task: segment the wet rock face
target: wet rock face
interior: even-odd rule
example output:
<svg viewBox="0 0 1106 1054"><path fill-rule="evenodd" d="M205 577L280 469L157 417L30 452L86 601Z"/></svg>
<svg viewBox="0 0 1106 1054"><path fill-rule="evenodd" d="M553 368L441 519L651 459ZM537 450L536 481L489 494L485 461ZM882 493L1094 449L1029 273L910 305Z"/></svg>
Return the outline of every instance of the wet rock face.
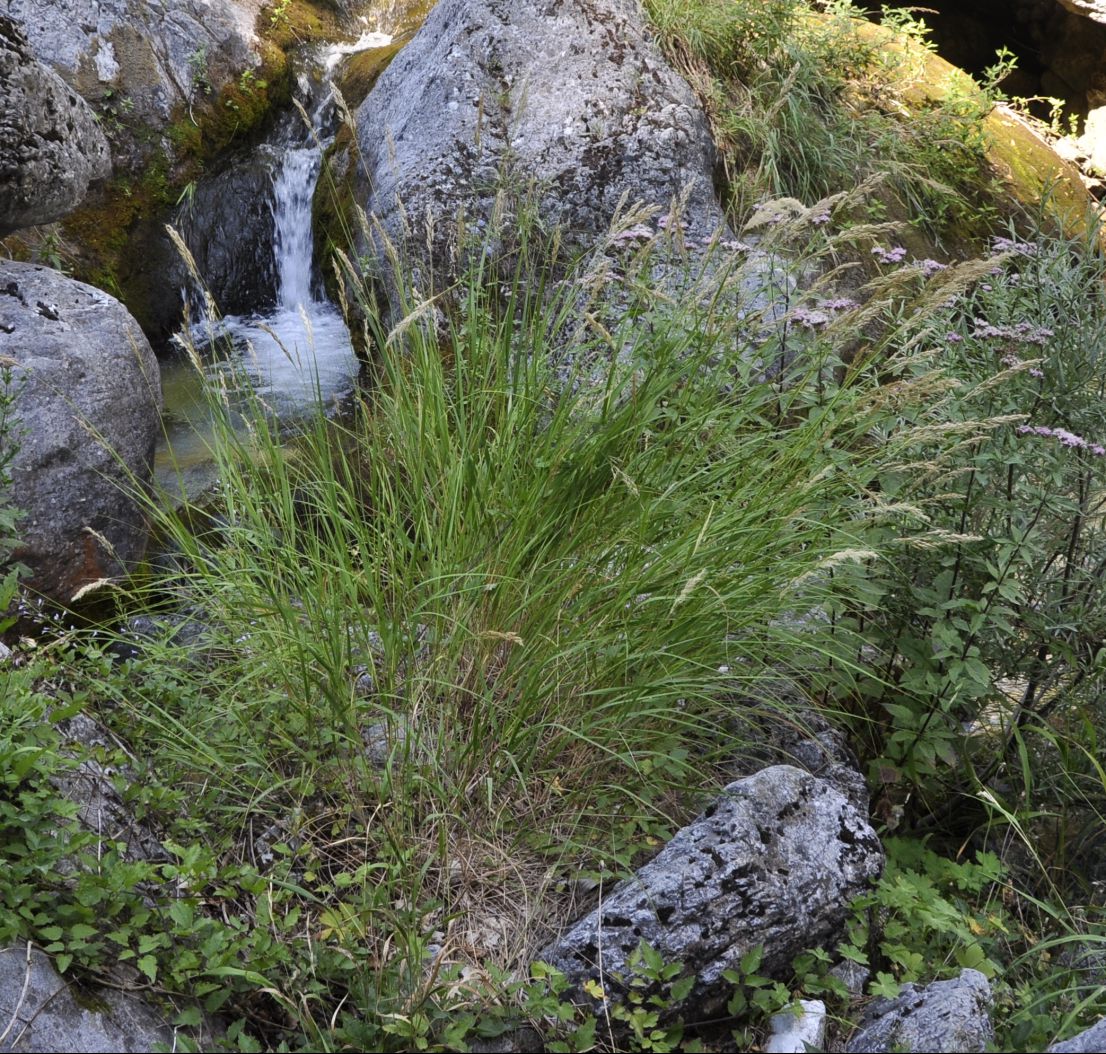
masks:
<svg viewBox="0 0 1106 1054"><path fill-rule="evenodd" d="M234 161L218 174L197 184L194 197L178 216L179 228L194 258L201 277L223 314L244 314L271 309L277 302L277 280L272 248L275 239L272 172L253 155ZM177 258L173 263L174 286L181 288L192 284L183 264Z"/></svg>
<svg viewBox="0 0 1106 1054"><path fill-rule="evenodd" d="M965 968L959 977L922 986L907 984L895 1000L878 1000L870 1006L859 1031L849 1042L845 1049L850 1054L880 1054L893 1051L926 1052L981 1052L993 1048L994 1036L990 1015L993 998L989 983L981 972Z"/></svg>
<svg viewBox="0 0 1106 1054"><path fill-rule="evenodd" d="M619 985L632 976L631 957L643 939L668 963L678 962L697 979L686 1001L669 1007L667 1013L692 1017L708 1016L723 1006L730 992L722 972L737 967L743 954L763 945L762 972L786 974L799 951L833 943L842 931L850 902L879 875L883 860L880 843L863 815L832 785L789 766L774 766L728 786L720 799L693 823L679 832L657 857L603 898L601 907L580 921L538 957L566 974L574 999L589 1000L582 985L601 976L608 996L617 1001Z"/></svg>
<svg viewBox="0 0 1106 1054"><path fill-rule="evenodd" d="M79 205L91 182L107 177L112 169L108 144L90 107L59 76L35 59L20 28L0 13L0 238L18 229L54 221Z"/></svg>
<svg viewBox="0 0 1106 1054"><path fill-rule="evenodd" d="M22 544L14 557L30 567L29 587L62 602L69 601L85 584L120 574L145 551L146 529L142 512L126 491L148 484L162 403L157 361L139 326L118 301L103 292L44 267L5 261L0 262L0 358L14 362L13 380L16 390L14 434L7 438L19 446L12 468L14 505L26 513L16 528Z"/></svg>
<svg viewBox="0 0 1106 1054"><path fill-rule="evenodd" d="M356 114L361 160L356 200L379 219L386 236L403 243L425 269L432 258L441 278L449 269L450 231L459 208L478 224L491 214L498 188L535 186L541 222L565 226L570 235L587 242L606 230L623 196L668 208L673 197L690 188L686 213L691 237L710 234L723 223L713 191L714 149L706 120L688 84L667 65L646 34L639 5L631 0L441 0L416 36L390 64ZM429 240L423 227L428 217L437 223Z"/></svg>

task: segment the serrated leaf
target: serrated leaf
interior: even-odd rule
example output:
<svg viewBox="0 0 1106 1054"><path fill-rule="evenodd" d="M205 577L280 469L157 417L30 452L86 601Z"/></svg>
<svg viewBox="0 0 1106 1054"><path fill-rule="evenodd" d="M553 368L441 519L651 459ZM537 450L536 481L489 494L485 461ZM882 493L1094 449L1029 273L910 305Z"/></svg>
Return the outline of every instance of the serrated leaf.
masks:
<svg viewBox="0 0 1106 1054"><path fill-rule="evenodd" d="M157 959L151 955L146 955L141 957L137 960L136 965L141 972L153 983L156 979L158 968Z"/></svg>

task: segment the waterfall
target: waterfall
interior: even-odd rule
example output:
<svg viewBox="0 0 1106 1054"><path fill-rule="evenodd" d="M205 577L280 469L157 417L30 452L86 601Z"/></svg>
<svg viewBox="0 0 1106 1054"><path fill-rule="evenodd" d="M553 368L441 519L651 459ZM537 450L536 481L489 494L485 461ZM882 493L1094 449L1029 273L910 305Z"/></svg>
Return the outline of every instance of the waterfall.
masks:
<svg viewBox="0 0 1106 1054"><path fill-rule="evenodd" d="M311 293L313 258L312 201L321 163L321 150L313 145L287 149L274 182L272 210L274 222L274 256L276 265L278 310L293 310L313 304L315 300Z"/></svg>
<svg viewBox="0 0 1106 1054"><path fill-rule="evenodd" d="M276 284L276 305L271 309L208 318L206 299L200 290L188 290L194 322L178 341L199 350L208 372L227 371L243 377L280 420L289 422L315 411L320 403L330 409L353 392L359 367L348 330L339 310L325 298L314 276L312 213L313 198L334 116L331 81L346 56L392 43L393 33L413 31L432 4L429 0L389 0L386 11L374 10L374 17L361 16L359 38L300 49L296 93L304 110L289 113L255 154L255 163L272 172L271 207L273 222L272 252ZM184 475L189 477L186 489L193 494L212 481L208 434L210 427L200 379L187 356L162 363L163 385L167 393L164 433L156 457L156 475L164 490L179 492ZM309 113L312 127L305 129L301 114Z"/></svg>

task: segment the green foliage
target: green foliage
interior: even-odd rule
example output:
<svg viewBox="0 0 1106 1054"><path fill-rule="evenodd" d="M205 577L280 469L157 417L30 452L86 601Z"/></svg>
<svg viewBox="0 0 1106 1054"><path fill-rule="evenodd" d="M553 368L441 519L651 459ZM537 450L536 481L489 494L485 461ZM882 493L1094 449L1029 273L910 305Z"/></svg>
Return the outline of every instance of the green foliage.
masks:
<svg viewBox="0 0 1106 1054"><path fill-rule="evenodd" d="M740 1046L749 1046L752 1041L752 1030L764 1026L771 1015L781 1011L792 1001L788 988L778 981L759 973L763 957L763 948L756 948L742 956L737 968L723 971L723 978L733 985L733 993L727 1004L727 1013L733 1018L743 1023L743 1027L734 1032L734 1039Z"/></svg>
<svg viewBox="0 0 1106 1054"><path fill-rule="evenodd" d="M974 862L958 862L939 856L920 842L892 838L885 841L888 863L876 889L859 899L855 906L858 912L850 933L850 943L840 950L849 960L870 966L873 972L872 994L892 997L897 993L897 984L959 974L960 969L973 968L992 978L1001 972L1002 942L1012 931L998 892L1005 870L996 855L981 852Z"/></svg>
<svg viewBox="0 0 1106 1054"><path fill-rule="evenodd" d="M887 180L897 211L939 241L977 238L996 224L982 122L995 100L993 82L977 88L966 76L932 92L926 102L899 98L915 73L909 44L928 48L926 27L906 12L891 13L885 20L908 45L893 47L863 31L864 19L848 2L828 3L816 15L805 0L738 0L724 3L717 0L650 0L645 6L670 57L685 70L705 105L722 155L733 214L742 221L764 196L791 196L808 203L848 189L876 174ZM1001 63L993 72L996 82L1009 68Z"/></svg>
<svg viewBox="0 0 1106 1054"><path fill-rule="evenodd" d="M9 865L0 879L0 940L34 939L70 970L119 961L160 991L182 993L181 1026L218 1011L233 1049L456 1049L532 1020L555 1049L694 1050L695 1038L671 1012L695 981L643 943L618 1001L592 981L597 1014L574 1007L559 974L530 960L537 937L556 927L575 881L627 872L729 778L751 710L801 722L770 690L783 675L850 730L876 790L875 813L891 837L887 874L857 906L847 941L800 956L790 989L752 952L726 975L740 1045L798 993L845 998L829 967L837 956L871 967L873 995L974 966L996 980L1001 1033L1020 1047L1041 1046L1057 1014L1074 1030L1102 1001L1074 966L1058 978L1050 950L1102 938L1095 900L1072 877L1091 864L1106 808L1103 732L1102 469L1106 464L1103 268L1091 250L1048 238L1003 242L989 258L947 268L883 243L891 229L856 221L894 204L847 190L875 168L889 168L899 204L932 230L991 218L983 200L962 194L980 175L984 94L954 92L904 118L888 91L887 58L857 34L846 4L816 22L799 2L650 2L662 39L703 91L723 141L736 217L769 191L789 194L791 218L759 229L757 252L719 242L703 268L680 270L678 239L645 210L618 225L648 233L631 247L618 231L592 254L569 259L518 199L511 223L475 247L456 231L463 277L431 302L401 304L389 329L351 265L339 282L371 330L373 384L342 416L278 424L221 347L191 350L207 377L220 485L200 507L148 508L171 558L129 585L125 603L164 625L123 662L102 651L106 631L65 633L0 683L0 837ZM106 755L133 810L163 836L167 858L139 864L83 828L57 784L83 758L64 738L64 718L87 709L111 726L131 753ZM266 111L266 81L245 73L214 105L228 139ZM18 527L5 486L10 444L0 456L0 558ZM154 171L130 196L171 201L165 171ZM836 265L872 248L869 281L845 274ZM180 646L182 617L203 627L195 647ZM13 404L7 386L0 398L0 436ZM191 145L194 126L182 121L173 136Z"/></svg>

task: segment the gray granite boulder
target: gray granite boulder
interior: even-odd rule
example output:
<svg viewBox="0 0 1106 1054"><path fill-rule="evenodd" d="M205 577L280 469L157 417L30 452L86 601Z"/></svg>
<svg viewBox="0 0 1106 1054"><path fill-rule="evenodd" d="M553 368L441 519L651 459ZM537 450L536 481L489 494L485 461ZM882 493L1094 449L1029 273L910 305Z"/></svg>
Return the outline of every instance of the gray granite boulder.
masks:
<svg viewBox="0 0 1106 1054"><path fill-rule="evenodd" d="M1106 1018L1103 1018L1094 1025L1065 1041L1055 1043L1048 1047L1048 1054L1098 1054L1106 1049Z"/></svg>
<svg viewBox="0 0 1106 1054"><path fill-rule="evenodd" d="M139 121L156 128L165 124L179 107L258 66L254 26L261 0L0 0L0 11L21 25L37 57L53 68L90 103L108 102Z"/></svg>
<svg viewBox="0 0 1106 1054"><path fill-rule="evenodd" d="M80 204L90 184L111 174L111 160L108 144L90 107L54 72L35 59L19 26L0 14L0 238L18 229L54 221Z"/></svg>
<svg viewBox="0 0 1106 1054"><path fill-rule="evenodd" d="M707 121L689 85L668 66L649 37L637 0L440 0L419 31L384 72L356 113L359 157L349 164L356 198L379 225L366 249L382 258L383 237L403 245L424 288L441 284L452 275L456 215L463 210L476 230L528 191L542 226L560 226L570 238L588 245L607 229L623 198L668 209L674 197L686 192L686 237L696 242L720 229L724 219L712 187L716 156ZM496 229L511 231L510 217Z"/></svg>
<svg viewBox="0 0 1106 1054"><path fill-rule="evenodd" d="M121 574L145 552L146 525L134 491L148 485L161 406L160 380L155 356L138 325L119 302L104 292L41 266L0 260L0 359L12 364L16 397L13 435L8 438L20 447L12 465L12 503L26 514L17 526L21 544L13 556L31 569L28 586L60 602L69 602L84 586Z"/></svg>
<svg viewBox="0 0 1106 1054"><path fill-rule="evenodd" d="M982 973L972 969L964 969L959 977L922 986L907 984L894 1000L878 999L868 1008L859 1030L850 1040L845 1049L850 1054L881 1054L894 1051L917 1052L981 1052L989 1049L995 1038L990 1016L993 999L990 985Z"/></svg>
<svg viewBox="0 0 1106 1054"><path fill-rule="evenodd" d="M565 974L574 1000L591 1001L583 985L598 980L613 1001L635 972L631 960L643 940L667 963L678 963L697 978L685 1000L672 1002L666 1013L696 1020L722 1009L731 990L722 973L738 966L742 955L762 946L761 974L787 976L794 956L804 950L832 945L841 935L851 901L880 875L883 857L881 847L866 818L834 786L795 768L781 764L729 785L719 799L631 878L604 895L600 905L538 956Z"/></svg>
<svg viewBox="0 0 1106 1054"><path fill-rule="evenodd" d="M92 999L84 990L76 998L67 981L56 972L49 957L40 951L23 945L0 950L0 1052L106 1052L110 1054L175 1049L174 1032L160 1012L136 995L108 988L96 991Z"/></svg>

